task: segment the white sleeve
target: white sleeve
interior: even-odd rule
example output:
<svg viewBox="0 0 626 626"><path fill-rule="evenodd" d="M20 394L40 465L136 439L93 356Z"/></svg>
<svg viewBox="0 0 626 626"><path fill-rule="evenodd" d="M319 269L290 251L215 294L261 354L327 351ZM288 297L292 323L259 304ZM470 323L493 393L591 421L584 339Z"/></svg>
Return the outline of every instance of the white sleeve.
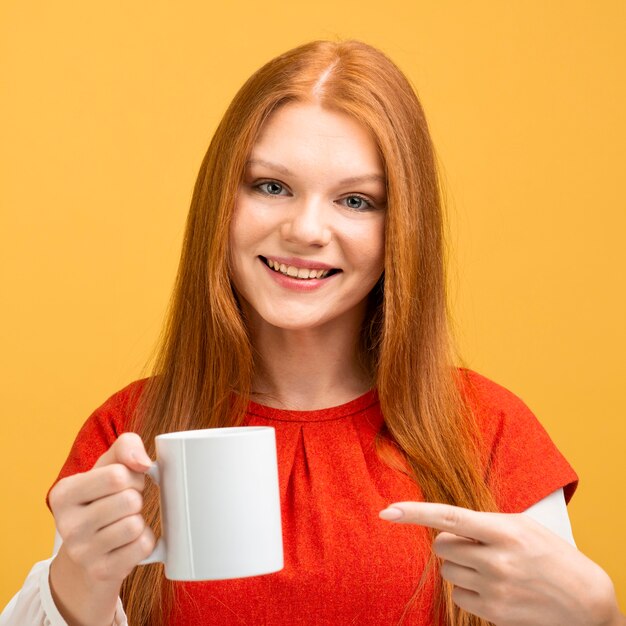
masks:
<svg viewBox="0 0 626 626"><path fill-rule="evenodd" d="M563 489L558 489L523 512L523 514L528 516L540 523L559 536L573 545L576 546L573 536L570 522L567 510Z"/></svg>
<svg viewBox="0 0 626 626"><path fill-rule="evenodd" d="M36 563L28 574L23 586L4 609L0 615L0 626L68 626L66 622L59 612L52 597L49 582L49 569L54 556L49 559ZM120 599L118 598L117 608L112 626L128 626L127 619ZM58 533L55 534L55 548L53 554L55 555L61 543Z"/></svg>

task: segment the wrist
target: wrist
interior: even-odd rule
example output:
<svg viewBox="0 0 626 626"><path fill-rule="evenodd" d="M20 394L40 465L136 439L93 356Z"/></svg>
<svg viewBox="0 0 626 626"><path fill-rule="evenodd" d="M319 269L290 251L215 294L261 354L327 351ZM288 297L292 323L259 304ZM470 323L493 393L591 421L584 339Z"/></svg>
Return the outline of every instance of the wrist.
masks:
<svg viewBox="0 0 626 626"><path fill-rule="evenodd" d="M49 581L51 596L59 612L69 626L111 626L115 617L116 608L122 581L118 583L110 581L95 581L90 579L82 568L72 561L68 556L62 546L50 566Z"/></svg>
<svg viewBox="0 0 626 626"><path fill-rule="evenodd" d="M616 609L616 613L614 617L607 625L608 626L626 626L626 616L623 615L619 610L620 609Z"/></svg>
<svg viewBox="0 0 626 626"><path fill-rule="evenodd" d="M602 616L597 622L598 626L626 626L626 617L622 614L618 605L616 592L613 584L606 572L602 571L603 576L600 578L603 584L599 584L597 588L597 592L592 603L593 615L598 616Z"/></svg>

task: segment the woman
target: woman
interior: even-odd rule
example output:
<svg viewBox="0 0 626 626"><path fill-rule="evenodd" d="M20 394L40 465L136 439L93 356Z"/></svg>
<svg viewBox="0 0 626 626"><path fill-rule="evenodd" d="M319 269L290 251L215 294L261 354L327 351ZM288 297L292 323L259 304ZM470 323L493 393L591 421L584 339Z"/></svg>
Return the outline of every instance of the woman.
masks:
<svg viewBox="0 0 626 626"><path fill-rule="evenodd" d="M8 624L31 611L31 623L110 624L184 624L499 624L623 624L607 575L572 547L565 504L575 489L576 475L523 404L509 392L474 373L453 368L446 319L440 196L431 142L422 109L406 78L382 53L360 42L314 42L277 57L254 74L235 97L211 143L196 183L168 327L154 377L134 384L112 397L84 424L49 500L62 542L54 560L37 565L6 617ZM152 549L159 526L156 490L142 479L159 432L242 424L267 424L276 427L285 543L285 570L268 576L202 583L173 583L164 579L159 565L135 567Z"/></svg>

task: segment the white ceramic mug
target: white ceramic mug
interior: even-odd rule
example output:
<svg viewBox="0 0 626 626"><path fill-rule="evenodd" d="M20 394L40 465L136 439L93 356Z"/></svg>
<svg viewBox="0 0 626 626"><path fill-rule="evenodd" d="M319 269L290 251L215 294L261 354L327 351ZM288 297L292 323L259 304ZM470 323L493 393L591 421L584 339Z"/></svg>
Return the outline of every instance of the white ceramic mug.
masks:
<svg viewBox="0 0 626 626"><path fill-rule="evenodd" d="M275 435L274 427L253 427L222 428L168 433L155 437L157 460L147 472L160 485L162 535L150 556L140 563L164 562L166 577L173 580L212 580L245 577L271 573L283 569L283 551Z"/></svg>

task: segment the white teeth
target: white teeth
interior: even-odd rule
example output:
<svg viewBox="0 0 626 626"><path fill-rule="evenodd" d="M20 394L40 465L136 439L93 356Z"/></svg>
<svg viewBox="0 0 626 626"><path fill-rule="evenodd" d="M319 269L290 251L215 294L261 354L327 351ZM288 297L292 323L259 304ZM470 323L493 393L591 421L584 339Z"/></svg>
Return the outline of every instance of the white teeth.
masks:
<svg viewBox="0 0 626 626"><path fill-rule="evenodd" d="M326 277L329 273L330 270L318 269L319 270L314 269L298 268L294 266L288 266L284 264L280 264L277 262L267 258L267 265L274 270L288 276L300 279L317 279Z"/></svg>

